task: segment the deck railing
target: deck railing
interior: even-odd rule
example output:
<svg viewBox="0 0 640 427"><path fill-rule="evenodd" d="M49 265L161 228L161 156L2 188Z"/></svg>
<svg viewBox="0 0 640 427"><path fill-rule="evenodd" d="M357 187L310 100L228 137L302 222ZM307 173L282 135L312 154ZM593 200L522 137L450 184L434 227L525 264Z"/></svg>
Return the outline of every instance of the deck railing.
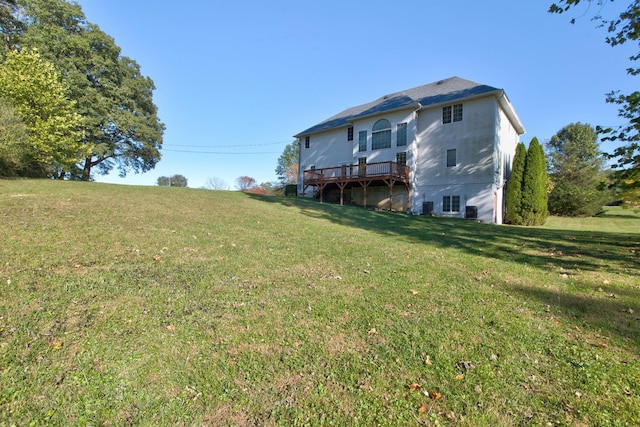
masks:
<svg viewBox="0 0 640 427"><path fill-rule="evenodd" d="M399 180L405 180L409 179L409 167L405 165L394 162L376 162L376 163L345 165L334 167L309 170L304 171L304 181L305 185L311 185L336 181L358 181L368 179L380 179L391 178Z"/></svg>

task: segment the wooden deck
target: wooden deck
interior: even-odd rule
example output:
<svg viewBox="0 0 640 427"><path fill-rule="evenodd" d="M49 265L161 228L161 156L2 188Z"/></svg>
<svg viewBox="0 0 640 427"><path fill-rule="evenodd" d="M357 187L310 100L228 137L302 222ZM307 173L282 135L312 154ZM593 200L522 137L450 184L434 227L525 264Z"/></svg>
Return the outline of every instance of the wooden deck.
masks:
<svg viewBox="0 0 640 427"><path fill-rule="evenodd" d="M411 204L410 195L410 168L405 165L394 162L379 162L366 164L346 165L319 169L305 170L303 174L303 191L306 192L306 189L311 186L319 188L320 200L322 203L324 190L328 185L335 184L340 190L340 205L344 204L344 189L350 186L359 185L363 188L364 196L364 206L367 207L367 188L374 183L385 183L389 188L389 206L392 207L393 193L393 188L396 183L400 183L404 184L407 190L407 203L410 208Z"/></svg>

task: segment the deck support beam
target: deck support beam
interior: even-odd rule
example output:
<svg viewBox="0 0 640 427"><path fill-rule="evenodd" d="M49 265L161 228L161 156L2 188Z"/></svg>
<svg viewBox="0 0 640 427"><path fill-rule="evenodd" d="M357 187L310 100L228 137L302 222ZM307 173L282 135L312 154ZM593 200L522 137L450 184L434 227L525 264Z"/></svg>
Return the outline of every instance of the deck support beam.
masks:
<svg viewBox="0 0 640 427"><path fill-rule="evenodd" d="M340 205L343 205L344 203L344 190L348 183L347 181L341 181L336 183L340 190Z"/></svg>
<svg viewBox="0 0 640 427"><path fill-rule="evenodd" d="M370 180L362 180L358 181L361 186L362 186L363 190L363 203L365 210L367 207L367 190L368 186L372 183L373 180L369 179Z"/></svg>

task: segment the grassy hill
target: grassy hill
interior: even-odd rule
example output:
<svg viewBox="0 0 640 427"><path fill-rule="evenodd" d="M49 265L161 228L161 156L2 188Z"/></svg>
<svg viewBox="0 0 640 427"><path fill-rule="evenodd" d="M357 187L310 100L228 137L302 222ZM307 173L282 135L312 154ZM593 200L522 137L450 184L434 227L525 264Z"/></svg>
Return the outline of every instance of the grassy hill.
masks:
<svg viewBox="0 0 640 427"><path fill-rule="evenodd" d="M640 218L629 211L613 210L603 217L586 219L552 218L544 228L507 227L440 218L412 217L296 199L260 197L231 192L50 181L0 180L0 426L9 425L364 425L640 425Z"/></svg>

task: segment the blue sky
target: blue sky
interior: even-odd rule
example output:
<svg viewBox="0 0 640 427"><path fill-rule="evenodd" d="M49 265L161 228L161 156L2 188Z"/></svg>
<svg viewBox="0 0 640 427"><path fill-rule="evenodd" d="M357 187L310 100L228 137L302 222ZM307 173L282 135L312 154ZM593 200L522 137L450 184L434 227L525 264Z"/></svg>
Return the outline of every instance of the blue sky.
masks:
<svg viewBox="0 0 640 427"><path fill-rule="evenodd" d="M606 32L590 19L596 13L613 16L623 2L607 3L601 11L584 6L562 16L546 13L551 0L453 0L448 2L416 0L398 2L334 0L322 1L274 0L270 1L138 0L78 0L88 19L114 38L124 54L139 62L143 73L155 81L154 99L166 128L161 162L150 172L119 178L116 172L95 178L100 182L154 186L158 177L183 174L192 188L204 186L210 176L221 179L233 190L238 176L249 175L259 183L276 181L275 170L277 159L293 135L349 107L368 102L386 94L455 76L504 89L528 132L521 139L527 144L535 135L542 143L568 123L579 122L608 126L622 124L615 106L604 103L606 93L620 89L623 93L635 90L634 78L626 75L629 57L636 52L633 45L612 48L603 42ZM570 18L578 18L575 25L569 23Z"/></svg>

